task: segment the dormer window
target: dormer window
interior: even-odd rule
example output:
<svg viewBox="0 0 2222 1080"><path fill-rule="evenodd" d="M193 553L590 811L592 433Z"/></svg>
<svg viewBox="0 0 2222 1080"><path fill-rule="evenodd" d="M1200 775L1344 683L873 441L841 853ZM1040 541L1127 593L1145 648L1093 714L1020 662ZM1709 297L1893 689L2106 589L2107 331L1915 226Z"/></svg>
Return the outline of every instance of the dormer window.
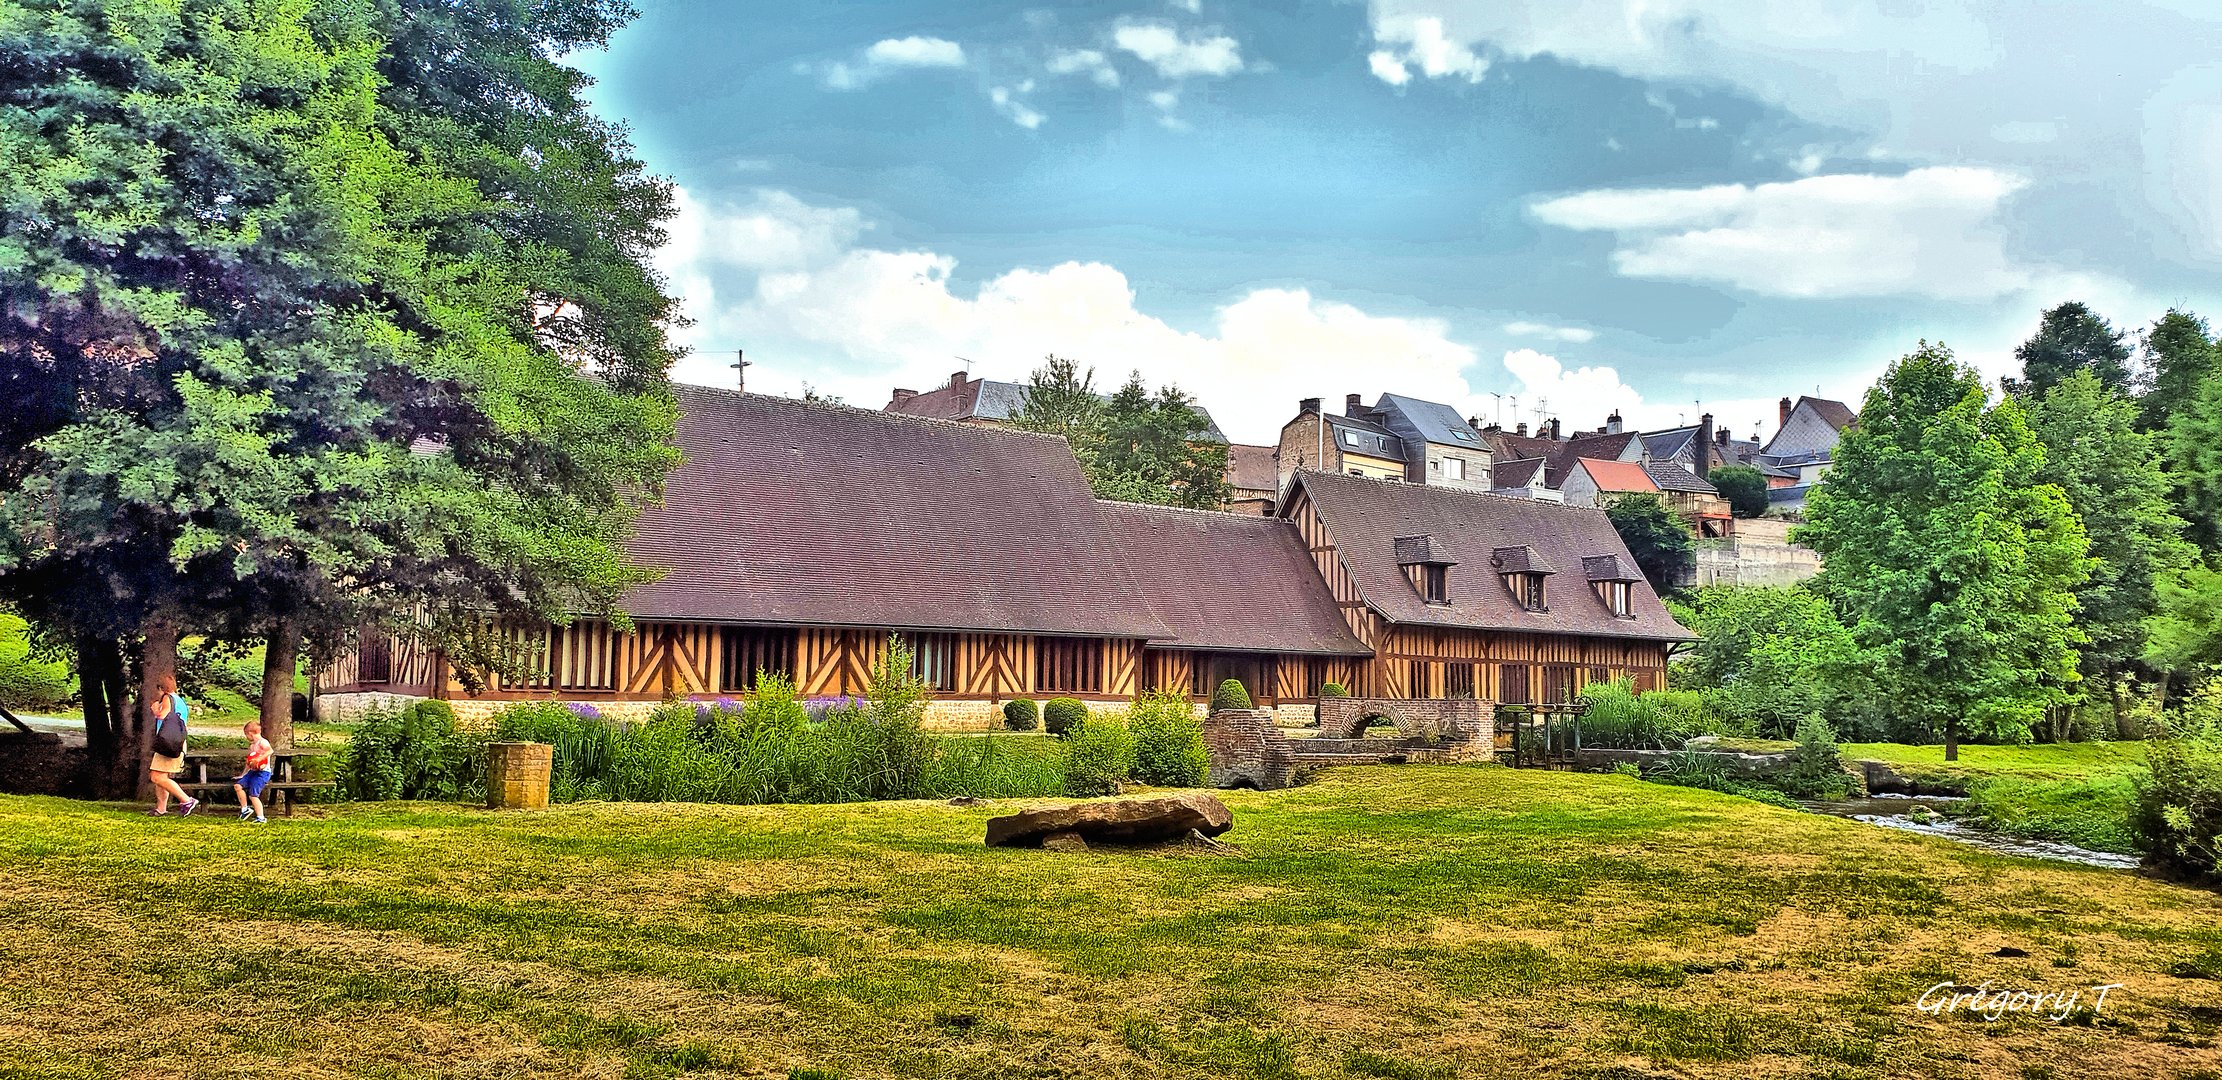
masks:
<svg viewBox="0 0 2222 1080"><path fill-rule="evenodd" d="M1448 569L1457 563L1445 547L1429 534L1417 534L1393 538L1396 556L1408 579L1429 605L1446 605L1450 603Z"/></svg>
<svg viewBox="0 0 2222 1080"><path fill-rule="evenodd" d="M1632 603L1632 584L1624 581L1606 582L1606 597L1613 616L1620 618L1633 618Z"/></svg>
<svg viewBox="0 0 2222 1080"><path fill-rule="evenodd" d="M1433 604L1449 604L1448 575L1448 566L1441 564L1430 564L1423 567L1424 593L1427 602Z"/></svg>
<svg viewBox="0 0 2222 1080"><path fill-rule="evenodd" d="M1544 574L1531 572L1523 572L1503 575L1518 604L1530 611L1546 611Z"/></svg>
<svg viewBox="0 0 2222 1080"><path fill-rule="evenodd" d="M1615 618L1633 619L1633 585L1641 576L1630 560L1616 554L1584 557L1583 562L1585 574L1599 597Z"/></svg>

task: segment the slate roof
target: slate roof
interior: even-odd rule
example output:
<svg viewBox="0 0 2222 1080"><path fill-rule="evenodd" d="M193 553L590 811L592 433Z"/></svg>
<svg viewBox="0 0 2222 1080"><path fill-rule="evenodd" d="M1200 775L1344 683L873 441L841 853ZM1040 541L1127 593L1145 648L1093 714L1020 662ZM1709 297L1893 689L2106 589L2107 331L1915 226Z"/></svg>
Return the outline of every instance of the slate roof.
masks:
<svg viewBox="0 0 2222 1080"><path fill-rule="evenodd" d="M1520 606L1488 563L1496 547L1527 546L1548 564L1572 567L1591 555L1630 556L1604 513L1595 509L1439 487L1304 471L1292 481L1310 498L1367 605L1394 622L1480 629L1622 637L1652 640L1691 640L1693 635L1678 625L1646 583L1633 588L1634 619L1615 618L1603 599L1581 583L1560 583L1548 590L1549 611L1530 612ZM1428 534L1461 563L1449 573L1450 603L1428 604L1396 562L1395 537L1422 532Z"/></svg>
<svg viewBox="0 0 2222 1080"><path fill-rule="evenodd" d="M1679 463L1672 461L1654 460L1643 467L1659 490L1718 495L1718 490L1710 483Z"/></svg>
<svg viewBox="0 0 2222 1080"><path fill-rule="evenodd" d="M1454 408L1445 404L1383 392L1373 407L1376 412L1394 411L1423 440L1430 443L1483 450L1487 448L1479 432Z"/></svg>
<svg viewBox="0 0 2222 1080"><path fill-rule="evenodd" d="M1366 456L1403 461L1405 455L1403 440L1387 427L1368 421L1342 415L1325 415L1337 447L1345 452L1362 454ZM1360 434L1360 445L1354 446L1344 439L1345 431Z"/></svg>
<svg viewBox="0 0 2222 1080"><path fill-rule="evenodd" d="M1284 519L1108 502L1097 504L1108 530L1126 554L1133 574L1154 613L1172 629L1172 639L1151 644L1162 647L1343 655L1372 655L1349 629L1294 524Z"/></svg>
<svg viewBox="0 0 2222 1080"><path fill-rule="evenodd" d="M890 401L883 411L948 420L977 420L1005 423L1023 409L1026 393L1025 385L1013 382L979 379L965 381L960 385L954 380L949 384L919 393L905 401ZM1195 441L1225 443L1229 441L1205 408L1199 404L1193 406L1203 423L1193 437ZM1110 394L1098 394L1108 401Z"/></svg>
<svg viewBox="0 0 2222 1080"><path fill-rule="evenodd" d="M1548 575L1558 573L1557 569L1532 548L1525 545L1497 547L1491 553L1491 566L1501 573L1536 573Z"/></svg>
<svg viewBox="0 0 2222 1080"><path fill-rule="evenodd" d="M1856 420L1856 412L1844 402L1807 396L1801 396L1798 403L1810 405L1818 416L1840 432L1851 426Z"/></svg>
<svg viewBox="0 0 2222 1080"><path fill-rule="evenodd" d="M1631 559L1625 558L1617 554L1606 554L1583 557L1584 575L1587 581L1633 582L1642 580L1642 575Z"/></svg>
<svg viewBox="0 0 2222 1080"><path fill-rule="evenodd" d="M1230 486L1242 490L1276 492L1278 488L1277 447L1240 444L1233 444L1229 446L1228 475Z"/></svg>
<svg viewBox="0 0 2222 1080"><path fill-rule="evenodd" d="M1546 486L1545 477L1546 462L1540 458L1499 461L1492 465L1491 487L1501 489L1519 489L1537 486Z"/></svg>
<svg viewBox="0 0 2222 1080"><path fill-rule="evenodd" d="M1642 463L1611 460L1579 459L1577 464L1586 471L1599 491L1612 493L1653 491L1658 490L1658 485Z"/></svg>
<svg viewBox="0 0 2222 1080"><path fill-rule="evenodd" d="M635 562L668 570L663 579L629 592L622 605L636 617L781 625L825 625L1150 638L1173 635L1145 603L1120 551L1105 529L1088 483L1063 439L996 428L690 386L676 386L683 463L668 476L664 503L644 510L628 548Z"/></svg>
<svg viewBox="0 0 2222 1080"><path fill-rule="evenodd" d="M1644 437L1632 430L1616 433L1590 432L1572 435L1560 440L1507 433L1500 430L1485 436L1500 457L1518 460L1537 458L1546 463L1545 483L1549 488L1559 488L1578 460L1584 458L1614 460L1622 457L1632 442ZM1519 486L1496 483L1498 487Z"/></svg>

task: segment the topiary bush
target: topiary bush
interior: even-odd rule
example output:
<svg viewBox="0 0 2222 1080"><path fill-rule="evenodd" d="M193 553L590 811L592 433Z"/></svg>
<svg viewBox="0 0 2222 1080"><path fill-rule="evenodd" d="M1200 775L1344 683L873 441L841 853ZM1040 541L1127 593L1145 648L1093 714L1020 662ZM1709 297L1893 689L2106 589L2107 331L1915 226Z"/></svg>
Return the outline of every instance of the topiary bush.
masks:
<svg viewBox="0 0 2222 1080"><path fill-rule="evenodd" d="M1223 681L1214 692L1210 701L1209 711L1214 714L1230 710L1248 710L1253 708L1251 699L1240 680L1230 678Z"/></svg>
<svg viewBox="0 0 2222 1080"><path fill-rule="evenodd" d="M1320 686L1319 694L1320 698L1340 698L1349 696L1347 689L1338 682L1329 681Z"/></svg>
<svg viewBox="0 0 2222 1080"><path fill-rule="evenodd" d="M476 800L484 796L484 752L482 739L459 729L454 712L445 701L429 700L414 703L400 710L368 713L347 745L337 756L334 777L340 797L359 800L423 799L445 801Z"/></svg>
<svg viewBox="0 0 2222 1080"><path fill-rule="evenodd" d="M1039 726L1038 709L1034 702L1028 699L1013 699L1002 706L1002 715L1004 724L1007 729L1013 731L1033 731Z"/></svg>
<svg viewBox="0 0 2222 1080"><path fill-rule="evenodd" d="M1048 734L1059 737L1067 737L1077 727L1089 717L1088 708L1085 703L1070 697L1051 698L1043 708L1043 725Z"/></svg>
<svg viewBox="0 0 2222 1080"><path fill-rule="evenodd" d="M1084 716L1065 736L1064 757L1065 792L1068 796L1085 797L1117 794L1131 776L1135 758L1135 737L1125 725L1106 717L1089 718Z"/></svg>
<svg viewBox="0 0 2222 1080"><path fill-rule="evenodd" d="M1170 787L1201 787L1207 782L1209 757L1201 726L1187 697L1177 691L1155 690L1139 698L1129 710L1129 726L1134 738L1133 778L1142 783Z"/></svg>

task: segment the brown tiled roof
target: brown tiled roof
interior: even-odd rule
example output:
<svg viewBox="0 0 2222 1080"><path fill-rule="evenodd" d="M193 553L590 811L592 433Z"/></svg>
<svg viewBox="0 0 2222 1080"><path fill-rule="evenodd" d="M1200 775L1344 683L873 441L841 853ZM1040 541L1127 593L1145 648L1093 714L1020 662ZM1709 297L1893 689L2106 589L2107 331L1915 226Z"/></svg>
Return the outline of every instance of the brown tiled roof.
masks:
<svg viewBox="0 0 2222 1080"><path fill-rule="evenodd" d="M1105 523L1127 555L1135 577L1155 614L1172 629L1172 640L1152 643L1165 647L1368 656L1371 651L1351 634L1295 526L1283 519L1107 502L1098 504Z"/></svg>
<svg viewBox="0 0 2222 1080"><path fill-rule="evenodd" d="M1801 395L1800 403L1809 404L1822 419L1840 432L1851 426L1856 420L1856 412L1841 401Z"/></svg>
<svg viewBox="0 0 2222 1080"><path fill-rule="evenodd" d="M1549 561L1527 545L1499 546L1491 551L1490 565L1501 573L1526 573L1555 574L1557 570Z"/></svg>
<svg viewBox="0 0 2222 1080"><path fill-rule="evenodd" d="M1171 631L1150 612L1097 512L1091 490L1064 440L996 428L678 385L680 466L668 477L664 503L641 514L629 551L636 562L668 570L663 580L630 592L622 606L637 617L749 623L969 630L1139 638L1167 638Z"/></svg>
<svg viewBox="0 0 2222 1080"><path fill-rule="evenodd" d="M1499 430L1484 435L1500 459L1511 461L1534 458L1541 458L1546 464L1545 484L1554 489L1560 486L1578 458L1614 460L1624 455L1631 440L1640 439L1641 434L1631 431L1609 434L1595 431L1572 435L1564 439L1517 435ZM1515 486L1500 483L1496 486Z"/></svg>
<svg viewBox="0 0 2222 1080"><path fill-rule="evenodd" d="M1551 566L1577 566L1588 556L1609 555L1630 559L1625 546L1601 510L1452 489L1304 471L1294 480L1314 505L1367 604L1392 621L1497 630L1627 637L1655 640L1690 640L1692 635L1677 624L1646 583L1634 586L1634 619L1615 618L1604 601L1582 582L1562 580L1548 590L1549 611L1522 610L1489 562L1496 548L1526 546ZM1437 540L1462 564L1450 571L1450 604L1429 604L1420 596L1396 561L1394 537L1424 532Z"/></svg>
<svg viewBox="0 0 2222 1080"><path fill-rule="evenodd" d="M1278 487L1277 447L1240 444L1230 444L1228 458L1228 479L1231 487L1242 490L1276 492Z"/></svg>

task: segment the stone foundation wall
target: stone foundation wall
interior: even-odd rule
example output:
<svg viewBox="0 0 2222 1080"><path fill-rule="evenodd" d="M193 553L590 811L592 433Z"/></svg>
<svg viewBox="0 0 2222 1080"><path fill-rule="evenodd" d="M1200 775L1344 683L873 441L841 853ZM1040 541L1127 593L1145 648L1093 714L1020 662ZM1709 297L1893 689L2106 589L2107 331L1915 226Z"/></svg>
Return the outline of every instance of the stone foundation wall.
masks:
<svg viewBox="0 0 2222 1080"><path fill-rule="evenodd" d="M1461 743L1487 739L1493 733L1494 703L1468 699L1404 699L1347 697L1322 699L1318 707L1320 737L1352 739L1362 737L1372 720L1385 719L1406 739Z"/></svg>
<svg viewBox="0 0 2222 1080"><path fill-rule="evenodd" d="M317 721L323 723L345 723L360 719L365 713L373 711L395 711L426 698L418 696L379 692L323 693L315 698L313 711Z"/></svg>
<svg viewBox="0 0 2222 1080"><path fill-rule="evenodd" d="M934 701L927 703L922 725L927 731L984 732L1003 730L1002 702L971 700ZM371 710L396 710L426 698L389 693L375 692L319 695L314 710L319 722L336 723L354 721ZM607 719L626 722L644 721L660 701L585 701ZM458 697L447 701L461 721L480 724L516 702ZM1280 727L1305 727L1313 724L1313 707L1309 704L1288 704L1261 711ZM1126 701L1087 701L1091 713L1126 709ZM1198 702L1193 708L1199 719L1207 716L1206 704ZM1037 706L1048 699L1039 698Z"/></svg>
<svg viewBox="0 0 2222 1080"><path fill-rule="evenodd" d="M1281 731L1272 710L1226 710L1206 717L1202 731L1209 753L1209 783L1216 788L1248 787L1258 790L1272 790L1287 787L1294 776L1296 763L1290 739Z"/></svg>

